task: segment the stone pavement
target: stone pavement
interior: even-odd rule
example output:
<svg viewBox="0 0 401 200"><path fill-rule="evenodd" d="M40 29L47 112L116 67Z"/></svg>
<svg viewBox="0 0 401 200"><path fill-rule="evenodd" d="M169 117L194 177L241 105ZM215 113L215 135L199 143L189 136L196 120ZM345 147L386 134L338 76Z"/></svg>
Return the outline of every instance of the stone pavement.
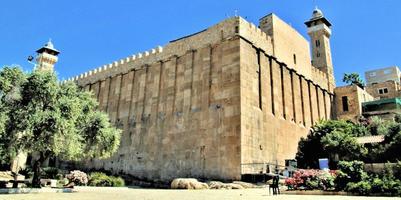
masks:
<svg viewBox="0 0 401 200"><path fill-rule="evenodd" d="M318 196L296 195L289 195L269 196L267 189L256 189L234 190L173 190L151 189L140 189L118 188L91 188L87 189L77 189L81 191L74 193L49 193L29 194L7 195L0 195L0 200L103 200L101 199L110 200L123 200L127 199L144 200L185 200L189 199L194 200L248 200L248 199L255 200L314 200L358 200L367 199L371 200L388 199L394 199L396 198L380 197L362 197L340 196Z"/></svg>

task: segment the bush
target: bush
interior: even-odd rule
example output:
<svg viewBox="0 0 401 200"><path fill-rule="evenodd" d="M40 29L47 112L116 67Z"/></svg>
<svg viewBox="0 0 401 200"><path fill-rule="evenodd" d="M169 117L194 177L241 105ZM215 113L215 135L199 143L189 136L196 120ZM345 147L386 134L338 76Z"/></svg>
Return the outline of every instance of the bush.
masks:
<svg viewBox="0 0 401 200"><path fill-rule="evenodd" d="M78 170L73 170L75 171L71 171L70 174L67 174L66 177L70 182L74 182L76 186L77 185L86 185L88 182L88 178L87 174L83 172Z"/></svg>
<svg viewBox="0 0 401 200"><path fill-rule="evenodd" d="M125 182L124 179L120 178L122 177L117 177L111 176L114 188L115 187L121 187L125 186Z"/></svg>
<svg viewBox="0 0 401 200"><path fill-rule="evenodd" d="M107 176L105 173L99 172L95 172L91 173L89 177L90 177L89 184L90 186L107 187L120 187L125 186L125 184L124 180L120 177L111 176Z"/></svg>
<svg viewBox="0 0 401 200"><path fill-rule="evenodd" d="M63 175L61 170L57 168L53 167L45 167L47 168L43 168L42 177L43 178L51 179L55 179L60 180L64 178L64 175Z"/></svg>
<svg viewBox="0 0 401 200"><path fill-rule="evenodd" d="M385 184L382 179L381 179L376 176L377 177L372 178L371 181L371 192L374 193L384 193L385 191Z"/></svg>
<svg viewBox="0 0 401 200"><path fill-rule="evenodd" d="M362 181L367 180L368 176L366 172L364 170L364 163L361 161L349 161L351 162L345 161L339 161L338 166L339 170L338 170L336 179L335 180L336 189L338 190L342 190L346 189L348 183L357 183Z"/></svg>
<svg viewBox="0 0 401 200"><path fill-rule="evenodd" d="M25 176L25 179L29 179L32 178L34 173L33 174L32 168L28 167L24 168L26 169L22 169L19 171L19 175L20 174Z"/></svg>
<svg viewBox="0 0 401 200"><path fill-rule="evenodd" d="M316 189L323 190L330 190L334 189L334 185L335 173L334 171L326 172L328 171L318 170L302 170L302 169L294 172L294 174L293 178L286 178L285 183L289 189L303 189L312 190Z"/></svg>
<svg viewBox="0 0 401 200"><path fill-rule="evenodd" d="M369 181L360 181L358 182L352 182L348 183L345 189L346 191L351 192L357 193L361 195L367 195L369 194L371 190L371 186Z"/></svg>

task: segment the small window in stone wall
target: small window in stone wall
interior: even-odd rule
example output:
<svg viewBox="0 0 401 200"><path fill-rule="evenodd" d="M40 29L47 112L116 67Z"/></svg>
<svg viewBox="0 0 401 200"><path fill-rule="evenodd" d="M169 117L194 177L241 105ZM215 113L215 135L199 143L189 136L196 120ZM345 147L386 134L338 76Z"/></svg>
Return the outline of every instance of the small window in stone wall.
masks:
<svg viewBox="0 0 401 200"><path fill-rule="evenodd" d="M316 55L318 57L320 57L320 53L318 51Z"/></svg>
<svg viewBox="0 0 401 200"><path fill-rule="evenodd" d="M387 94L388 93L388 89L386 88L380 88L379 90L378 88L378 93L381 94Z"/></svg>
<svg viewBox="0 0 401 200"><path fill-rule="evenodd" d="M342 103L343 111L345 112L349 111L348 104L348 97L347 96L343 96L342 99Z"/></svg>
<svg viewBox="0 0 401 200"><path fill-rule="evenodd" d="M315 41L316 47L320 47L320 40L317 40Z"/></svg>
<svg viewBox="0 0 401 200"><path fill-rule="evenodd" d="M296 54L293 54L294 65L295 63L296 65L297 61Z"/></svg>

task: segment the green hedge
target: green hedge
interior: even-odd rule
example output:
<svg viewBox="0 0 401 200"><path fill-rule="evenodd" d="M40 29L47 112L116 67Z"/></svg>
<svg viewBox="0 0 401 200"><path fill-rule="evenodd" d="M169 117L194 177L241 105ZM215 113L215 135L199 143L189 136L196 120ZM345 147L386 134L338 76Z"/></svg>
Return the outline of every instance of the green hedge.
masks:
<svg viewBox="0 0 401 200"><path fill-rule="evenodd" d="M92 172L89 176L89 186L108 187L120 187L125 186L125 182L124 181L121 177L109 176L104 173L100 172Z"/></svg>
<svg viewBox="0 0 401 200"><path fill-rule="evenodd" d="M350 161L352 162L341 161L339 164L339 171L336 173L338 174L335 181L337 190L342 190L355 193L362 195L377 194L382 194L394 196L401 196L401 184L400 175L398 172L400 169L400 164L399 162L395 168L393 168L389 165L386 166L382 173L377 174L373 173L369 175L363 169L363 162L359 161Z"/></svg>

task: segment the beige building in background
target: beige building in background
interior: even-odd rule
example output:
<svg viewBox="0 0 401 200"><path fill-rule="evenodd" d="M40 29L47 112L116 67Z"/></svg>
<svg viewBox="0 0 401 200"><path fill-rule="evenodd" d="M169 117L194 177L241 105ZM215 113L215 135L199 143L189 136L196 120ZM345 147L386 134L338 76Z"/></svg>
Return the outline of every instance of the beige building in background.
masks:
<svg viewBox="0 0 401 200"><path fill-rule="evenodd" d="M311 40L311 44L297 31L274 14L267 15L260 20L260 28L239 17L230 18L200 32L172 41L165 46L130 56L85 73L71 79L87 90L92 92L99 103L100 109L108 113L112 122L123 131L120 149L112 158L105 160L89 160L83 164L88 168L102 169L131 175L143 179L158 181L168 181L177 177L190 177L229 180L240 180L242 175L265 173L269 165L284 164L285 159L294 159L299 139L306 136L311 126L320 120L333 118L332 106L335 83L334 81L329 38L331 34L330 24L319 9L315 9L311 19L306 23ZM310 45L314 54L310 55Z"/></svg>
<svg viewBox="0 0 401 200"><path fill-rule="evenodd" d="M348 86L336 87L334 91L335 91L334 106L335 104L336 118L339 119L350 120L356 122L360 116L362 116L363 112L362 103L372 101L374 100L374 97L365 90L356 85L350 85Z"/></svg>
<svg viewBox="0 0 401 200"><path fill-rule="evenodd" d="M391 67L381 68L379 69L367 71L365 73L366 83L367 85L371 85L383 82L390 81L394 81L400 84L400 81L401 73L398 67L397 66L393 66Z"/></svg>
<svg viewBox="0 0 401 200"><path fill-rule="evenodd" d="M367 84L363 89L355 85L339 87L335 88L335 110L337 119L344 119L356 122L360 116L369 117L376 116L385 119L393 119L397 113L401 114L401 100L399 99L401 95L400 78L400 69L395 65L394 67L390 67L367 71L365 72L365 76Z"/></svg>

